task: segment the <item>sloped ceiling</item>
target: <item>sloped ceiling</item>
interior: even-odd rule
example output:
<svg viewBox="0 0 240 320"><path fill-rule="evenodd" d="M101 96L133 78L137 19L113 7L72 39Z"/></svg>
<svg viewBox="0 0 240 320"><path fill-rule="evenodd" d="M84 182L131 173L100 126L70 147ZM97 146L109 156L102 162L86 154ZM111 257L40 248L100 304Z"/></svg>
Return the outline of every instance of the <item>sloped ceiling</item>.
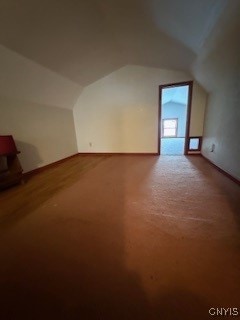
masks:
<svg viewBox="0 0 240 320"><path fill-rule="evenodd" d="M193 0L178 0L180 1L172 0L164 1L152 0L152 15L156 26L167 34L178 40L194 52L198 54L205 42L227 5L227 0L209 0L205 1Z"/></svg>
<svg viewBox="0 0 240 320"><path fill-rule="evenodd" d="M85 86L127 64L135 64L154 67L176 69L190 71L194 62L204 46L205 41L216 25L223 12L230 1L223 0L118 0L11 0L2 0L0 4L0 44L76 83L81 86Z"/></svg>

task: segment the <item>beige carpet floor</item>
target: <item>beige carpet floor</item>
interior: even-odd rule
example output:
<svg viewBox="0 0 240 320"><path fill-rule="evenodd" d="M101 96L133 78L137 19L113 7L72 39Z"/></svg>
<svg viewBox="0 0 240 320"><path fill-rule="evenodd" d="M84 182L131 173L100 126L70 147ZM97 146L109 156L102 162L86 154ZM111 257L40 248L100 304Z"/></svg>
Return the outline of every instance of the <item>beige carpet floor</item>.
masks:
<svg viewBox="0 0 240 320"><path fill-rule="evenodd" d="M0 320L71 319L147 319L173 319L180 320L211 319L208 308L229 308L240 307L240 189L236 184L217 171L201 157L167 156L114 156L102 157L97 161L84 156L85 170L80 174L83 158L79 157L33 177L24 185L0 193ZM93 163L86 168L87 161ZM68 166L72 169L65 171ZM56 184L61 186L54 188Z"/></svg>

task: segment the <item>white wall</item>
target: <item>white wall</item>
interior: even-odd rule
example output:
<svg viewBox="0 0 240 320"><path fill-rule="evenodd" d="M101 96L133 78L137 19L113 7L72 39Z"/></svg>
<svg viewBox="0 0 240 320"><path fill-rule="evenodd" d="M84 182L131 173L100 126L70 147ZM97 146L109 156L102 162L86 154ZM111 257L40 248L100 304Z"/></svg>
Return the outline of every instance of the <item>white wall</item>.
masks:
<svg viewBox="0 0 240 320"><path fill-rule="evenodd" d="M0 135L13 135L17 146L21 153L19 156L22 166L25 172L32 170L67 157L77 153L77 147L72 110L35 104L30 102L23 101L7 98L0 97Z"/></svg>
<svg viewBox="0 0 240 320"><path fill-rule="evenodd" d="M207 100L207 94L205 90L195 81L194 82L193 88L192 107L191 111L190 130L190 136L202 136L203 134L204 119L205 115L205 111Z"/></svg>
<svg viewBox="0 0 240 320"><path fill-rule="evenodd" d="M204 135L202 151L203 155L215 164L236 178L240 180L240 145L239 141L240 133L240 61L240 53L239 30L240 29L239 10L233 10L230 21L224 21L229 26L220 28L225 32L214 31L218 34L209 39L209 44L204 55L199 60L195 68L194 72L197 79L208 87L210 91L208 101L205 120ZM213 143L216 146L212 153L211 151Z"/></svg>
<svg viewBox="0 0 240 320"><path fill-rule="evenodd" d="M24 171L29 171L67 157L73 154L77 153L77 147L72 108L78 97L81 91L81 87L69 80L64 78L53 72L29 60L0 45L0 135L8 134L13 135L21 152L20 158Z"/></svg>
<svg viewBox="0 0 240 320"><path fill-rule="evenodd" d="M82 87L70 80L65 78L58 74L28 59L1 45L0 46L0 95L18 99L22 99L45 105L57 106L64 108L72 109L82 89Z"/></svg>
<svg viewBox="0 0 240 320"><path fill-rule="evenodd" d="M158 149L158 111L159 85L164 84L192 80L191 76L181 72L136 66L131 65L122 68L86 87L79 98L73 110L79 152L103 152L156 153ZM193 95L192 112L190 134L200 136L202 135L204 112L206 95L201 86L194 84Z"/></svg>

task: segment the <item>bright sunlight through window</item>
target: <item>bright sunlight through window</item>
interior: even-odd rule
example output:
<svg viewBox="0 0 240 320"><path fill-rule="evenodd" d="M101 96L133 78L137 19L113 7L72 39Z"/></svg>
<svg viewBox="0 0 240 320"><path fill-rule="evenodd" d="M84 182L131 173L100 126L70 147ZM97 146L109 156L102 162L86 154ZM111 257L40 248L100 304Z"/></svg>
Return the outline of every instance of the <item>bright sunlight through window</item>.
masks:
<svg viewBox="0 0 240 320"><path fill-rule="evenodd" d="M178 120L176 119L163 119L163 137L176 137L177 135L177 128Z"/></svg>

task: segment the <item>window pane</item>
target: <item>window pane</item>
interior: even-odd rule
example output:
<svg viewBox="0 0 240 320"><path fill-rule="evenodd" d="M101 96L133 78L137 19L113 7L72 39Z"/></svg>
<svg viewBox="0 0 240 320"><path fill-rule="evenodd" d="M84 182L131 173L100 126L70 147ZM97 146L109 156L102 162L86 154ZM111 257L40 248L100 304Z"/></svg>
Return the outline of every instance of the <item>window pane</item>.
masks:
<svg viewBox="0 0 240 320"><path fill-rule="evenodd" d="M175 128L171 129L167 128L164 128L164 136L176 136L176 129Z"/></svg>
<svg viewBox="0 0 240 320"><path fill-rule="evenodd" d="M177 122L176 120L164 120L164 128L176 128Z"/></svg>
<svg viewBox="0 0 240 320"><path fill-rule="evenodd" d="M189 149L193 150L197 150L199 147L199 139L197 138L190 138L190 144Z"/></svg>

